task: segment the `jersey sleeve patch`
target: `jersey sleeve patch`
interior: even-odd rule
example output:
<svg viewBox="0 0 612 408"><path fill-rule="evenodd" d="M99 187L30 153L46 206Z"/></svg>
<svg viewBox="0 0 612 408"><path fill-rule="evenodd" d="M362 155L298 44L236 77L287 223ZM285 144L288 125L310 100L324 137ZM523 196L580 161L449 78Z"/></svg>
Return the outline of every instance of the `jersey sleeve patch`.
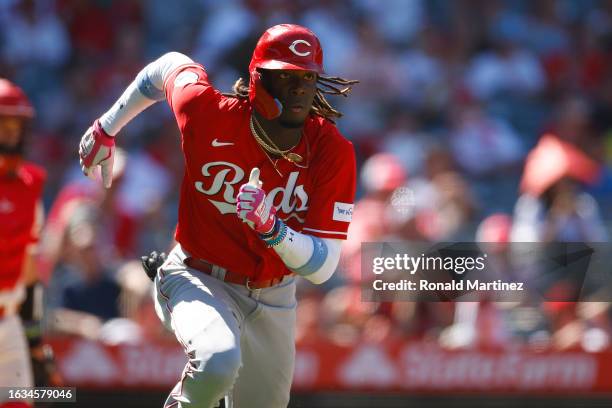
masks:
<svg viewBox="0 0 612 408"><path fill-rule="evenodd" d="M354 204L341 202L335 202L334 205L333 216L333 220L338 221L345 222L349 223L350 221L351 223L354 206Z"/></svg>

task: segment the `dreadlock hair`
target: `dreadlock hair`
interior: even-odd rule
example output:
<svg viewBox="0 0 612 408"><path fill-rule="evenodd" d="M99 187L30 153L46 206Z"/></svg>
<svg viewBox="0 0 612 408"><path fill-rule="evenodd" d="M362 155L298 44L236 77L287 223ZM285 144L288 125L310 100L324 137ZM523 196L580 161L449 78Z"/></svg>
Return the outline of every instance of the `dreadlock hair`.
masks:
<svg viewBox="0 0 612 408"><path fill-rule="evenodd" d="M324 118L335 124L334 120L343 116L343 114L332 106L327 100L325 94L334 95L339 95L347 98L350 93L353 85L359 82L358 80L351 80L339 77L330 77L319 75L317 77L317 89L311 110L311 112ZM224 95L244 99L249 98L249 86L243 78L239 78L234 84L232 88L233 93L224 93Z"/></svg>

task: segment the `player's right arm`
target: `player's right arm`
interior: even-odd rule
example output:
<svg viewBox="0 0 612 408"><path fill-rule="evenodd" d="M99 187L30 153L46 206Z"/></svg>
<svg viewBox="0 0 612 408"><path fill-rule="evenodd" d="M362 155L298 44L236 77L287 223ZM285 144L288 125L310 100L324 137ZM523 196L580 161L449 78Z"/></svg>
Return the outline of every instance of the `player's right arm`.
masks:
<svg viewBox="0 0 612 408"><path fill-rule="evenodd" d="M110 188L112 181L112 170L114 157L114 138L122 128L140 113L158 101L165 99L165 87L166 80L174 70L180 66L193 63L192 59L185 55L177 52L170 52L144 67L111 108L95 121L82 137L79 148L80 162L84 173L88 176L92 176L94 170L97 166L101 167L102 178L105 187Z"/></svg>

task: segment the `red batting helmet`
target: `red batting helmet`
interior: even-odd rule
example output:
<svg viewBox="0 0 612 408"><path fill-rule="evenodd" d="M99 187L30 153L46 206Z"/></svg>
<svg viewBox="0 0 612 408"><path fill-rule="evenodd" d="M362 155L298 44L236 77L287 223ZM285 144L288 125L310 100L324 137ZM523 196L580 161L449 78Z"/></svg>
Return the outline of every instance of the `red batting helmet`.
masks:
<svg viewBox="0 0 612 408"><path fill-rule="evenodd" d="M0 115L25 117L30 118L34 116L34 108L25 94L20 87L5 79L0 79Z"/></svg>
<svg viewBox="0 0 612 408"><path fill-rule="evenodd" d="M272 119L280 115L282 107L265 89L261 82L261 77L258 68L280 70L304 70L313 71L319 74L323 74L323 53L318 39L314 33L302 26L291 24L280 24L267 29L257 42L249 67L250 79L249 98L254 107L267 119Z"/></svg>

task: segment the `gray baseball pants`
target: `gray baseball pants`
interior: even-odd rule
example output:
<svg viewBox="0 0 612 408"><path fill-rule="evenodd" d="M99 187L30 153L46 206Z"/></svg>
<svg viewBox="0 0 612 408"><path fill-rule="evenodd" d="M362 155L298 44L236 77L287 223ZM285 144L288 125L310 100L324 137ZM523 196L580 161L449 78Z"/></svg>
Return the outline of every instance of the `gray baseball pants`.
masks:
<svg viewBox="0 0 612 408"><path fill-rule="evenodd" d="M164 326L173 332L181 345L188 359L181 378L170 394L165 404L165 408L213 408L224 395L232 408L284 408L288 405L295 359L295 278L287 277L279 284L270 288L250 290L243 286L224 282L218 278L225 272L222 268L215 267L214 276L186 267L183 261L189 255L177 244L159 270L155 282L155 309Z"/></svg>

